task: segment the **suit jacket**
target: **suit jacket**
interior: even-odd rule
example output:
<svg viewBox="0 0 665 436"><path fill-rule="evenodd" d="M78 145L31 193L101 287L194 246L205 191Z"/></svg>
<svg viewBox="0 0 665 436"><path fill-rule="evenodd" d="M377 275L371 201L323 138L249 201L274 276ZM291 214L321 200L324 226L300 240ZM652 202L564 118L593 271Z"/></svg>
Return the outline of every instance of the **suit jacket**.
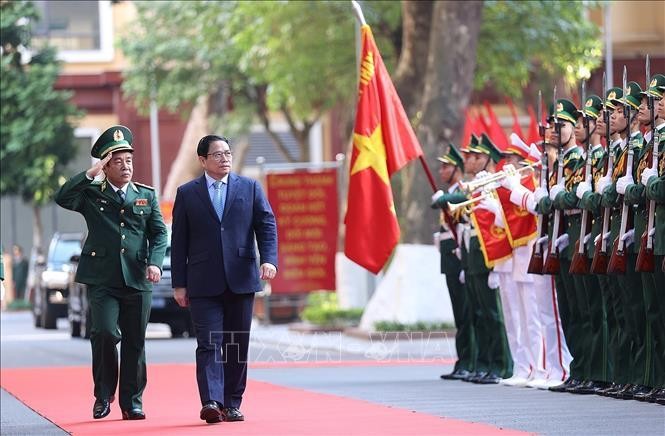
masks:
<svg viewBox="0 0 665 436"><path fill-rule="evenodd" d="M226 285L233 293L252 293L262 290L259 278L258 264L269 263L277 266L277 233L275 217L260 185L257 181L231 173L228 179L227 196L221 222L214 209L209 194L205 175L178 187L173 209L171 265L172 287L186 287L188 297L214 296L224 292ZM258 246L259 260L257 265L255 244Z"/></svg>
<svg viewBox="0 0 665 436"><path fill-rule="evenodd" d="M125 286L149 292L152 288L151 284L146 278L146 267L153 264L161 269L167 245L167 232L153 188L130 181L123 203L107 182L90 181L83 172L74 176L62 186L55 196L55 202L64 208L82 213L88 228L88 234L82 252L76 275L77 282L93 285L101 285L120 288Z"/></svg>

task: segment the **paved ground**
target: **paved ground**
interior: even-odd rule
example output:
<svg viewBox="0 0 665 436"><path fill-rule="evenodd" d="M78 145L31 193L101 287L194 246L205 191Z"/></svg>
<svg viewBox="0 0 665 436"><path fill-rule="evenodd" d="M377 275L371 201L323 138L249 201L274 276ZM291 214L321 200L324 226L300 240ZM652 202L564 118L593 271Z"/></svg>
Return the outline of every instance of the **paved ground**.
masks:
<svg viewBox="0 0 665 436"><path fill-rule="evenodd" d="M665 435L665 407L593 396L578 396L521 388L498 386L482 386L453 381L441 381L438 376L449 369L454 352L453 340L418 338L408 341L368 341L335 334L306 335L293 333L285 326L265 326L256 324L253 329L253 339L250 352L251 357L250 378L286 386L369 401L375 403L436 415L549 435L616 435L634 434ZM69 338L66 320L60 320L58 330L48 331L33 328L28 313L1 313L1 368L85 365L90 365L90 347L87 341ZM2 395L1 423L3 435L34 434L63 434L62 430L37 414L3 390ZM158 325L149 325L147 355L148 363L193 363L195 342L191 339L168 339L168 328Z"/></svg>

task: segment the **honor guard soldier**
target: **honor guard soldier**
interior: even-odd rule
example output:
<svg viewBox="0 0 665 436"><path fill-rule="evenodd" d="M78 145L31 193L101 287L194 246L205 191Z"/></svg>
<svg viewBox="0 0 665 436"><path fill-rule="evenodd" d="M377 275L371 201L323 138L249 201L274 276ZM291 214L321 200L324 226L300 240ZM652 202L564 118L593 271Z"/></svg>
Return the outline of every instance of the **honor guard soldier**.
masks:
<svg viewBox="0 0 665 436"><path fill-rule="evenodd" d="M624 324L621 333L620 346L626 360L616 377L623 385L622 389L605 392L607 396L630 399L636 393L644 393L647 389L643 384L646 367L646 330L644 302L640 275L635 269L637 255L634 242L634 231L631 227L636 208L623 202L623 195L618 190L625 191L626 183L624 176L637 174L638 158L642 148L643 138L639 130L637 114L641 100L641 87L635 82L629 82L621 97L615 96L612 102L615 107L611 117L611 128L620 134L621 141L614 151L614 164L611 177L605 176L599 180L599 188L602 193L601 204L605 207L612 207L611 228L609 241L614 243L607 273L615 275L619 290L618 294L621 302Z"/></svg>
<svg viewBox="0 0 665 436"><path fill-rule="evenodd" d="M600 207L600 194L594 193L592 189L598 179L602 177L607 157L605 150L601 142L601 136L606 136L606 125L603 110L603 101L599 96L591 95L587 99L580 113L586 117L588 129L584 126L583 119L579 118L576 128L576 139L582 144L588 144L587 155L585 159L589 159L591 171L587 178L586 171L582 181L577 185L576 194L579 200L579 207L592 217L590 229L585 229L588 240L584 240L585 235L580 232L580 247L574 256L582 255L587 266L592 263L595 245L594 240L602 231L603 213ZM587 271L576 272L575 280L577 284L582 284L585 298L584 305L587 309L589 342L587 350L587 364L584 375L586 382L568 391L572 393L583 394L592 394L609 387L612 383L610 362L608 355L608 325L607 290L610 286L608 277L604 274L600 275L592 274Z"/></svg>
<svg viewBox="0 0 665 436"><path fill-rule="evenodd" d="M441 225L440 231L435 234L435 239L438 243L441 259L441 272L444 274L452 306L456 329L455 342L457 354L457 360L451 373L442 375L442 379L454 380L467 378L475 369L476 356L478 352L473 323L471 306L465 286L460 280L460 275L462 270L461 259L461 248L457 245L462 238L463 229L462 218L458 213L456 219L444 208L440 213L441 217L440 221ZM441 163L438 174L447 192L439 191L433 195L432 200L435 201L440 198L449 203L460 202L466 200L466 195L461 191L460 184L464 175L464 162L461 154L454 145L450 144L447 154L437 159Z"/></svg>
<svg viewBox="0 0 665 436"><path fill-rule="evenodd" d="M643 401L649 401L657 397L664 384L665 362L665 329L662 321L665 317L665 299L662 291L665 287L664 275L661 266L655 262L653 238L655 234L656 211L657 205L646 198L646 184L649 180L651 171L643 178L646 169L657 168L658 160L655 156L662 155L663 146L661 141L665 140L665 123L657 107L663 95L658 86L665 86L665 76L657 73L648 85L647 91L642 92L638 115L640 125L645 129L644 144L633 183L627 178L618 179L616 191L624 190L624 200L626 204L639 206L635 216L635 243L638 254L636 267L641 273L646 322L646 367L643 384L650 389L639 392L632 392L633 398ZM660 144L655 144L653 140L658 140ZM647 262L647 257L651 257L651 262Z"/></svg>
<svg viewBox="0 0 665 436"><path fill-rule="evenodd" d="M133 170L132 132L126 127L117 125L106 130L92 146L91 156L100 160L89 169L74 176L63 185L55 196L55 201L64 208L78 212L85 218L88 230L76 275L76 281L90 286L88 295L91 313L91 339L95 402L93 408L93 418L100 419L110 414L110 405L114 400L119 377L119 401L123 419L134 420L146 418L142 408L142 396L146 383L145 336L151 305L151 286L160 280L162 263L167 245L167 230L160 211L154 188L131 181ZM121 342L119 368L116 345Z"/></svg>
<svg viewBox="0 0 665 436"><path fill-rule="evenodd" d="M564 384L549 389L555 391L563 391L582 383L584 363L581 347L586 341L583 330L585 316L580 311L578 292L569 270L574 246L579 234L581 213L575 191L584 163L582 151L575 143L574 128L579 114L574 104L566 99L558 99L551 111L550 123L555 127L560 127L560 135L557 135L556 128L550 135L550 144L560 146L549 182L549 195L538 200L537 212L551 215L551 232L549 248L545 268L549 265L551 259L557 259L559 264L558 271L550 270L555 279L558 303L565 338L573 358L570 368L570 376Z"/></svg>
<svg viewBox="0 0 665 436"><path fill-rule="evenodd" d="M654 380L655 390L645 395L636 395L635 399L654 402L665 406L665 371L662 366L665 362L665 343L662 339L665 331L665 295L663 291L665 280L665 155L663 151L665 147L665 100L664 96L665 88L665 79L661 83L652 84L648 92L658 99L656 110L661 122L655 126L660 138L658 158L656 165L647 168L642 172L641 181L646 187L646 199L654 202L656 206L654 225L654 273L656 282L659 286L655 301L659 314L656 318L649 312L649 323L652 319L657 327L652 330L655 340Z"/></svg>

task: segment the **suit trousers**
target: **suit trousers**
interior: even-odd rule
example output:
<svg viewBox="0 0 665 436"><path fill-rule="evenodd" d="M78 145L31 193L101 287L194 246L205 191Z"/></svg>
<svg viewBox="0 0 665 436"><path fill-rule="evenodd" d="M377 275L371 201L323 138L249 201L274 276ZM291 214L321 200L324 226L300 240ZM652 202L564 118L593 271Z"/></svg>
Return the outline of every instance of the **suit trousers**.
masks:
<svg viewBox="0 0 665 436"><path fill-rule="evenodd" d="M92 360L95 398L106 399L115 394L119 374L119 402L121 410L129 410L135 408L142 408L142 394L146 385L145 334L151 307L152 293L148 291L141 291L131 288L114 288L102 286L89 286L89 301L91 313L91 334ZM118 352L116 346L120 341L120 365L118 369Z"/></svg>
<svg viewBox="0 0 665 436"><path fill-rule="evenodd" d="M196 354L196 375L201 402L216 401L226 407L240 407L245 389L247 376L247 363L254 294L237 294L227 290L220 295L209 297L193 297L189 300L192 319L196 332L197 345Z"/></svg>

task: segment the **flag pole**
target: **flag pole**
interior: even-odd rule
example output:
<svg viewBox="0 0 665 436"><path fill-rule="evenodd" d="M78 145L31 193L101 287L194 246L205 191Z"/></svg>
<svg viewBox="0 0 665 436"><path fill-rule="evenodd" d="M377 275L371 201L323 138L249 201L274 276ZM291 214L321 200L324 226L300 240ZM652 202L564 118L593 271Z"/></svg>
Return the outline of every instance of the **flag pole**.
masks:
<svg viewBox="0 0 665 436"><path fill-rule="evenodd" d="M356 17L362 26L366 25L366 22L360 6L357 1L353 0L351 2L354 9L354 11L356 15Z"/></svg>

